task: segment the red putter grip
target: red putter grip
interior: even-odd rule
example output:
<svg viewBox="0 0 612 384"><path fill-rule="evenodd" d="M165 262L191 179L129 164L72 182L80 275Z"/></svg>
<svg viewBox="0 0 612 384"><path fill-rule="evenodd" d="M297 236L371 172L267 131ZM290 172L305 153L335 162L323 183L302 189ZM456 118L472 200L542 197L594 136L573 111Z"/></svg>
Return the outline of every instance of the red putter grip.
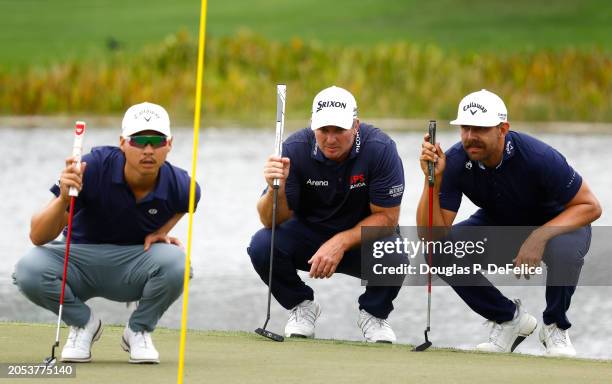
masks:
<svg viewBox="0 0 612 384"><path fill-rule="evenodd" d="M81 160L83 139L86 128L86 123L82 121L77 121L75 124L74 138L73 145L72 155L75 159L74 166L78 169L80 168ZM72 186L69 190L69 196L76 197L78 196L78 190Z"/></svg>
<svg viewBox="0 0 612 384"><path fill-rule="evenodd" d="M75 125L75 135L78 136L82 135L85 132L86 124L85 122L77 121Z"/></svg>

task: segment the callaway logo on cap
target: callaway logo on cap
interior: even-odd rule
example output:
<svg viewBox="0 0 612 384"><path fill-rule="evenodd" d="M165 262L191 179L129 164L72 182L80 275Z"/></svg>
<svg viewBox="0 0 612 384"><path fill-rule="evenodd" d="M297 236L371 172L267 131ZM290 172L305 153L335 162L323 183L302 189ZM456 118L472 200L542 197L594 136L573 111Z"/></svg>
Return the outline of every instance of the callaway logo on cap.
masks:
<svg viewBox="0 0 612 384"><path fill-rule="evenodd" d="M159 105L147 102L143 102L132 106L126 111L122 123L122 136L127 137L139 132L150 130L158 132L170 138L171 136L169 116L165 109Z"/></svg>
<svg viewBox="0 0 612 384"><path fill-rule="evenodd" d="M471 93L463 98L459 104L457 115L456 119L450 122L451 125L463 125L472 126L493 127L503 122L507 122L507 109L502 99L495 94L485 89Z"/></svg>
<svg viewBox="0 0 612 384"><path fill-rule="evenodd" d="M314 130L326 126L335 126L346 129L350 129L353 124L353 119L357 118L357 109L356 100L350 92L342 88L336 86L332 86L321 91L314 97L312 108L311 129Z"/></svg>

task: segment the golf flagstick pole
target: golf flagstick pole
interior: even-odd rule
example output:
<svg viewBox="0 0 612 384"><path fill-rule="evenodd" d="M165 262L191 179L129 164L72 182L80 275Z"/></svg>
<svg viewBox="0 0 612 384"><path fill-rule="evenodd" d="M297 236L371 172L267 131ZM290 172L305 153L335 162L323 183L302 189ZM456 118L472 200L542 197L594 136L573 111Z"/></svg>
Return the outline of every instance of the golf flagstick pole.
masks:
<svg viewBox="0 0 612 384"><path fill-rule="evenodd" d="M270 319L271 301L271 291L274 253L275 239L276 215L277 208L278 192L280 185L280 179L273 179L273 194L272 217L271 240L270 253L267 306L266 319L262 328L258 328L254 331L260 335L275 341L280 342L284 341L284 337L267 330L266 328ZM282 84L277 84L277 111L276 118L275 151L275 156L279 157L282 156L282 142L284 129L286 94L286 85Z"/></svg>
<svg viewBox="0 0 612 384"><path fill-rule="evenodd" d="M426 328L424 332L425 342L422 344L414 348L413 351L424 351L432 345L428 338L428 334L431 329L431 303L432 281L431 271L432 261L432 252L429 246L427 248L428 258L427 256L428 264L428 283L427 324ZM435 181L435 164L429 160L428 165L428 229L427 234L429 243L432 239L433 223L433 196ZM436 122L435 120L430 120L428 130L430 143L435 146Z"/></svg>
<svg viewBox="0 0 612 384"><path fill-rule="evenodd" d="M66 243L64 259L63 271L57 323L55 342L52 347L51 356L46 358L43 362L47 365L54 365L56 360L55 353L55 348L59 346L59 338L63 308L68 262L70 251L72 228L72 222L74 211L75 200L79 192L75 187L70 187L69 190L70 201L67 228ZM79 170L81 166L82 146L86 123L81 121L77 121L75 126L72 155L74 159L74 167Z"/></svg>
<svg viewBox="0 0 612 384"><path fill-rule="evenodd" d="M184 366L187 322L187 315L189 292L189 282L191 266L191 261L193 222L193 216L195 208L196 188L196 169L198 152L201 108L202 98L206 28L207 0L201 0L201 4L199 28L198 49L196 80L195 88L196 90L194 110L193 140L192 157L192 164L189 194L188 225L188 230L187 247L185 261L183 289L183 296L180 339L177 378L177 383L182 384L184 375Z"/></svg>

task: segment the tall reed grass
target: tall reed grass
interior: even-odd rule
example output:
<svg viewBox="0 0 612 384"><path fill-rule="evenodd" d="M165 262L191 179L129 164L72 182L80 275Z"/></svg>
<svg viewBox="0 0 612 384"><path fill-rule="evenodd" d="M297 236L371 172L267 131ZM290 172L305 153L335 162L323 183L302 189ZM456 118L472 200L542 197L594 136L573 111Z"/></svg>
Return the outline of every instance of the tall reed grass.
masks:
<svg viewBox="0 0 612 384"><path fill-rule="evenodd" d="M288 42L270 41L247 30L233 36L210 39L207 44L203 107L205 118L261 121L263 116L273 116L275 108L275 83L288 84L288 118L307 119L312 98L323 87L333 84L345 87L356 95L362 117L453 118L458 102L466 93L483 88L496 92L506 101L511 121L612 121L611 94L612 54L600 50L584 51L569 49L559 52L539 52L468 54L444 51L435 46L405 43L381 44L365 48L336 46L330 47L296 38ZM129 105L146 99L164 105L176 116L188 117L193 109L196 44L187 32L178 32L157 45L146 47L140 52L116 52L103 59L56 63L45 68L36 66L10 71L0 70L0 113L7 115L72 113L79 112L102 114L120 113Z"/></svg>

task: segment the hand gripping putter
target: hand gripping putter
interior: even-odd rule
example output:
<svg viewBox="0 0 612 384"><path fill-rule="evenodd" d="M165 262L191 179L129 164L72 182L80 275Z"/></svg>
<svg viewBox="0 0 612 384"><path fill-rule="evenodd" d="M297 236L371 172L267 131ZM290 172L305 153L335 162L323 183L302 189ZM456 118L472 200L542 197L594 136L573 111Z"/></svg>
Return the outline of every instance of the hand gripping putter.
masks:
<svg viewBox="0 0 612 384"><path fill-rule="evenodd" d="M56 361L55 352L55 348L59 346L59 338L64 298L67 270L70 247L72 228L72 221L74 210L75 199L78 195L79 191L72 186L69 190L70 202L67 229L66 242L63 271L61 290L55 342L52 346L51 355L43 360L44 364L49 367L55 365ZM85 131L86 123L78 120L75 125L74 138L72 155L75 160L74 167L80 169L81 164L82 146L83 138Z"/></svg>
<svg viewBox="0 0 612 384"><path fill-rule="evenodd" d="M267 313L265 322L262 328L258 328L254 331L260 335L275 341L280 342L284 342L284 337L265 329L270 319L271 291L273 267L273 261L275 241L276 212L277 208L278 191L280 184L280 179L274 179L273 184L273 196L272 217L271 240L269 267L268 296L267 307ZM276 126L275 149L275 156L282 156L282 140L283 136L285 112L286 94L286 85L280 83L277 87L277 103Z"/></svg>
<svg viewBox="0 0 612 384"><path fill-rule="evenodd" d="M412 350L417 352L424 351L430 347L432 343L428 338L428 333L430 332L431 314L431 295L432 279L431 275L432 253L428 246L428 264L429 268L428 273L428 294L427 325L424 332L425 342L417 346ZM434 173L435 166L433 162L429 161L428 164L428 190L429 194L428 199L428 241L431 241L432 237L433 217L433 191L435 183L435 171ZM429 142L433 145L435 145L436 124L436 120L429 120Z"/></svg>

